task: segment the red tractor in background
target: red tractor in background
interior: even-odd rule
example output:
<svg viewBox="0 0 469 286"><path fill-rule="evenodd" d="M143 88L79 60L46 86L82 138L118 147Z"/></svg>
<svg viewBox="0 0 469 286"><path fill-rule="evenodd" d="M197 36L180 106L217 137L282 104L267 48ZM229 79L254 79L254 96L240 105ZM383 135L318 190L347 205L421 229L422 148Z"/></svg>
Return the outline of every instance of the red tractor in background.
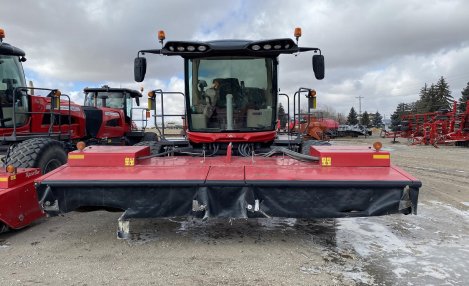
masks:
<svg viewBox="0 0 469 286"><path fill-rule="evenodd" d="M158 137L156 133L144 131L147 126L146 108L133 107L134 99L138 107L140 104L140 98L142 95L139 91L123 88L113 88L106 86L99 88L84 88L85 98L85 102L83 109L86 116L87 144L108 145L133 145L142 141L158 141ZM141 111L141 116L138 120L133 117L136 112ZM136 126L139 120L142 126Z"/></svg>
<svg viewBox="0 0 469 286"><path fill-rule="evenodd" d="M50 89L26 87L26 82L21 62L27 61L23 50L3 42L5 32L0 28L0 153L6 154L2 159L6 168L0 171L0 232L9 228L17 229L27 225L44 214L38 203L38 198L32 181L42 174L47 173L66 163L68 152L74 150L77 141L84 141L88 144L131 145L143 140L157 141L156 133L147 133L132 121L133 106L133 99L139 105L140 92L128 89L103 87L99 88L86 88L84 91L86 95L84 107L72 102L68 96L55 89ZM43 95L34 95L34 91L46 93ZM142 119L142 127L145 127L146 119Z"/></svg>
<svg viewBox="0 0 469 286"><path fill-rule="evenodd" d="M145 133L143 128L138 129L136 125L132 120L133 103L134 99L138 107L141 95L139 91L122 88L111 88L107 86L100 88L85 88L85 105L81 106L70 101L69 97L57 90L27 87L21 63L26 60L24 51L1 41L0 51L0 148L6 156L3 160L6 165L12 165L25 168L38 167L45 173L54 169L63 164L67 161L66 153L75 149L76 142L83 141L89 144L132 145L143 140L148 141L157 141L156 133ZM48 92L46 96L34 95L32 91Z"/></svg>

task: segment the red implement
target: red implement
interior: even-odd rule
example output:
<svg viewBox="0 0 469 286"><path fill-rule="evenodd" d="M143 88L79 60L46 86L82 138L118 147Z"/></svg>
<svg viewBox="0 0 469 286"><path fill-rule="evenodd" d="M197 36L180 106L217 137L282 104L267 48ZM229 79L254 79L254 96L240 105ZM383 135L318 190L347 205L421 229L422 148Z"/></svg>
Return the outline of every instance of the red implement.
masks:
<svg viewBox="0 0 469 286"><path fill-rule="evenodd" d="M37 195L34 186L34 180L40 176L40 169L18 169L17 174L8 173L4 171L0 171L0 223L8 227L8 228L17 229L23 228L44 215L44 214L39 205Z"/></svg>

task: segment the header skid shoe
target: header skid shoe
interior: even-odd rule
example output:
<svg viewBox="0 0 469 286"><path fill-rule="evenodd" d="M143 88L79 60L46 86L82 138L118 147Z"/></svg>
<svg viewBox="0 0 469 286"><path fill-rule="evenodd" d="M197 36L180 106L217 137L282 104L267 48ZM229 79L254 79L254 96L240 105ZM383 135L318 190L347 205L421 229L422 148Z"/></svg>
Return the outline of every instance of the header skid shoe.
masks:
<svg viewBox="0 0 469 286"><path fill-rule="evenodd" d="M310 151L321 159L317 163L303 162L284 156L250 158L233 156L229 162L222 156L205 158L185 156L158 157L139 159L150 154L149 147L126 147L94 146L83 151L70 153L68 164L40 178L38 191L40 195L49 187L50 191L46 200L53 202L58 201L59 211L49 211L50 214L66 213L81 207L96 207L118 209L125 211L123 218L156 218L179 217L225 218L278 217L303 218L325 218L371 216L416 212L418 192L422 182L389 163L389 153L360 147L314 147ZM352 158L347 160L344 156Z"/></svg>

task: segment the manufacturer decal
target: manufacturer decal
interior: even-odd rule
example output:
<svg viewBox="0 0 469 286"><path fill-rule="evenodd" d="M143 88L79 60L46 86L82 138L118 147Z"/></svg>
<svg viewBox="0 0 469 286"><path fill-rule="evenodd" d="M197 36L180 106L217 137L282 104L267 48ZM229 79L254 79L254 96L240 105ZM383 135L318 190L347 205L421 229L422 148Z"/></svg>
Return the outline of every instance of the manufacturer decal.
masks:
<svg viewBox="0 0 469 286"><path fill-rule="evenodd" d="M76 106L70 106L70 110L74 112L78 112L81 111L80 107ZM60 108L62 110L67 111L69 110L69 106L67 105L61 105ZM50 104L49 104L45 106L46 110L50 110L51 106Z"/></svg>
<svg viewBox="0 0 469 286"><path fill-rule="evenodd" d="M107 116L115 117L119 117L119 113L116 112L106 111L105 114Z"/></svg>
<svg viewBox="0 0 469 286"><path fill-rule="evenodd" d="M30 172L25 173L26 178L28 178L36 175L40 173L40 172L39 170L35 170Z"/></svg>

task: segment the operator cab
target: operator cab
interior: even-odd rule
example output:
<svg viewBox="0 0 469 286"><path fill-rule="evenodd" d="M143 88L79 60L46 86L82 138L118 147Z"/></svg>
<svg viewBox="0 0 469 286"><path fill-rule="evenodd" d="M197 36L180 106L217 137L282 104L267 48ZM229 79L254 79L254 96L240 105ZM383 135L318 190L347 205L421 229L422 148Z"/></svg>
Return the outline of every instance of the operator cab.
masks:
<svg viewBox="0 0 469 286"><path fill-rule="evenodd" d="M140 103L139 99L142 95L139 91L123 88L111 88L106 85L100 88L84 88L85 97L85 101L84 106L91 107L98 109L104 107L106 108L119 109L123 110L126 120L129 124L131 122L133 103L133 99L135 98L138 107Z"/></svg>
<svg viewBox="0 0 469 286"><path fill-rule="evenodd" d="M15 87L26 87L24 72L21 63L26 60L24 51L20 49L3 42L2 41L4 35L3 30L0 29L0 108L0 128L11 128L15 125L13 121L13 107L18 111L23 112L28 111L28 101L26 93L18 93L14 96ZM16 125L17 127L25 125L27 122L27 118L26 114L16 114Z"/></svg>
<svg viewBox="0 0 469 286"><path fill-rule="evenodd" d="M313 50L314 54L312 60L314 74L317 79L324 79L324 58L319 48L301 47L297 45L300 34L295 30L296 43L292 39L286 38L257 41L243 40L225 40L201 42L175 41L170 41L164 44L165 34L161 31L157 34L163 47L159 49L140 50L134 64L134 75L137 82L143 81L145 76L147 63L146 58L139 56L148 53L169 56L179 56L184 59L187 132L189 141L206 142L213 140L222 140L229 142L235 140L239 142L245 140L267 142L274 139L276 132L278 85L277 71L278 57L282 54L296 54ZM212 137L212 133L222 133Z"/></svg>

